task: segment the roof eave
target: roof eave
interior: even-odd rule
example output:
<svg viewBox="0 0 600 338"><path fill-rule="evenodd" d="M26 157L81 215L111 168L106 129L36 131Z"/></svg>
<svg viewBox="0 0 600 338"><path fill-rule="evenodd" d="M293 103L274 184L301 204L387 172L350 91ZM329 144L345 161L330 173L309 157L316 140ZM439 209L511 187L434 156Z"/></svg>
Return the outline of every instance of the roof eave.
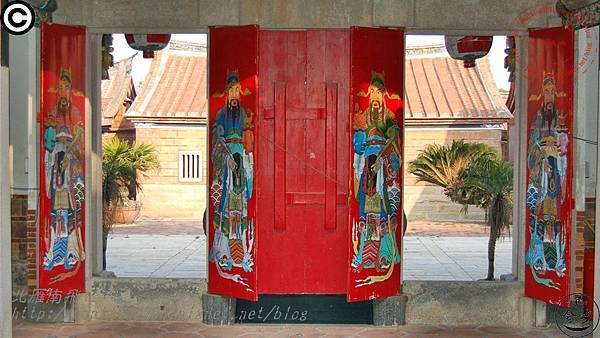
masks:
<svg viewBox="0 0 600 338"><path fill-rule="evenodd" d="M507 123L514 118L510 117L502 118L496 117L498 118L405 118L405 125L455 125L459 124L478 125L503 123Z"/></svg>

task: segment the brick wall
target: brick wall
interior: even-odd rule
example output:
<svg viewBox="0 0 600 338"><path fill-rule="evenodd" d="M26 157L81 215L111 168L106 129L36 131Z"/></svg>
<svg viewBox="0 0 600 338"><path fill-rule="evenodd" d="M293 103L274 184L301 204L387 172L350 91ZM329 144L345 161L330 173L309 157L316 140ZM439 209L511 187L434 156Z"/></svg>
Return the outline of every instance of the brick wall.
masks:
<svg viewBox="0 0 600 338"><path fill-rule="evenodd" d="M573 266L575 267L575 282L576 292L581 293L584 289L584 279L589 278L589 282L593 283L593 279L584 275L587 273L593 274L593 267L586 267L585 257L586 251L594 253L595 241L595 233L586 225L589 224L595 229L595 213L596 209L595 205L596 199L587 197L585 201L585 211L576 211L576 221L574 233L572 235L575 239L575 246L574 250L575 256L575 261Z"/></svg>
<svg viewBox="0 0 600 338"><path fill-rule="evenodd" d="M585 211L576 211L576 221L575 232L573 235L575 238L575 246L574 250L575 256L575 261L574 265L575 269L575 292L579 293L583 293L583 282L584 260L585 245L584 238L584 231L585 227L586 215Z"/></svg>
<svg viewBox="0 0 600 338"><path fill-rule="evenodd" d="M160 169L151 173L144 181L143 190L139 197L143 204L141 217L150 218L200 218L206 206L206 191L208 178L206 128L151 128L137 127L136 132L137 142L146 142L155 145L159 153ZM405 209L409 219L440 220L454 221L459 220L483 221L485 217L484 211L474 207L469 208L469 213L465 215L460 212L462 206L451 202L442 194L442 189L433 185L416 181L416 177L405 171ZM408 168L408 162L414 159L420 150L424 149L426 145L434 143L447 145L456 139L463 139L468 142L481 142L491 145L500 151L502 134L502 130L471 130L425 129L407 128L405 138L405 168ZM179 151L196 150L202 151L204 159L202 165L203 179L198 183L179 182Z"/></svg>
<svg viewBox="0 0 600 338"><path fill-rule="evenodd" d="M200 219L206 206L207 182L208 178L207 153L207 129L202 127L192 128L180 128L176 127L166 128L152 128L136 127L136 138L137 142L151 143L157 148L160 165L160 169L148 173L148 177L143 179L143 192L138 196L143 205L140 216L144 218L159 218ZM198 182L179 182L179 151L202 151L202 180Z"/></svg>
<svg viewBox="0 0 600 338"><path fill-rule="evenodd" d="M435 143L443 145L450 144L454 140L462 139L468 142L479 142L491 145L500 151L501 147L502 130L465 130L435 129L431 128L425 129L412 128L408 127L405 132L405 177L404 209L409 220L437 220L452 221L461 220L484 221L485 217L484 211L475 207L470 207L466 215L460 212L462 206L451 202L443 195L440 187L424 182L417 182L417 177L408 173L408 163L414 159L427 145Z"/></svg>
<svg viewBox="0 0 600 338"><path fill-rule="evenodd" d="M13 269L12 273L13 279L13 290L15 291L26 288L31 292L36 288L37 282L37 259L36 238L37 234L35 220L36 222L36 210L28 210L28 195L12 195L11 200L11 229L12 261Z"/></svg>

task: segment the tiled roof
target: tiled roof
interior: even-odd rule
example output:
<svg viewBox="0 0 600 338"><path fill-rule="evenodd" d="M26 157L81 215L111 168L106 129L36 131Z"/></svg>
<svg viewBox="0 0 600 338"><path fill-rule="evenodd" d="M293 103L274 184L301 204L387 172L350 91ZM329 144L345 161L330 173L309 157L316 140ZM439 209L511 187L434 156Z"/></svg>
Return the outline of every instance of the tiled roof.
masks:
<svg viewBox="0 0 600 338"><path fill-rule="evenodd" d="M164 50L156 53L147 76L140 92L131 108L127 111L126 116L133 121L138 122L164 121L173 122L183 122L204 121L207 116L208 107L206 91L207 83L207 68L206 47L191 43L174 41Z"/></svg>
<svg viewBox="0 0 600 338"><path fill-rule="evenodd" d="M505 122L513 117L500 96L491 72L488 56L479 60L475 68L464 68L462 61L452 59L444 53L443 47L435 46L408 48L406 63L406 107L405 111L406 123L414 125L427 124L447 124L452 123L469 124ZM156 54L142 88L131 108L126 112L126 117L137 122L148 121L179 122L202 121L206 119L208 108L206 91L207 71L206 47L185 42L171 42L168 48Z"/></svg>
<svg viewBox="0 0 600 338"><path fill-rule="evenodd" d="M487 122L505 122L512 118L512 114L508 111L495 84L490 68L489 57L485 57L477 61L477 66L473 68L464 68L462 61L452 59L448 56L436 55L432 57L406 58L406 96L405 116L407 124L425 124L454 123L469 124Z"/></svg>
<svg viewBox="0 0 600 338"><path fill-rule="evenodd" d="M120 109L130 101L135 100L135 91L131 74L132 66L132 61L135 55L115 63L113 67L109 68L109 79L101 81L101 89L102 97L101 101L102 111L102 126L111 126Z"/></svg>

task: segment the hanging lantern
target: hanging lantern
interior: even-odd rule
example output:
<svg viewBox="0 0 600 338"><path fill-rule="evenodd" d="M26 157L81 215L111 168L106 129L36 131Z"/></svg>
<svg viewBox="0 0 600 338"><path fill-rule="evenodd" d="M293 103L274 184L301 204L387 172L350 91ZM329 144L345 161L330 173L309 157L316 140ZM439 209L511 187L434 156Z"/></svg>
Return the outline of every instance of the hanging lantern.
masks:
<svg viewBox="0 0 600 338"><path fill-rule="evenodd" d="M126 40L131 48L142 51L144 58L154 58L154 52L160 50L164 49L168 44L170 40L171 34L125 34Z"/></svg>
<svg viewBox="0 0 600 338"><path fill-rule="evenodd" d="M445 43L447 51L452 58L464 61L464 68L470 68L475 66L475 60L484 56L487 55L490 50L494 36L445 36Z"/></svg>

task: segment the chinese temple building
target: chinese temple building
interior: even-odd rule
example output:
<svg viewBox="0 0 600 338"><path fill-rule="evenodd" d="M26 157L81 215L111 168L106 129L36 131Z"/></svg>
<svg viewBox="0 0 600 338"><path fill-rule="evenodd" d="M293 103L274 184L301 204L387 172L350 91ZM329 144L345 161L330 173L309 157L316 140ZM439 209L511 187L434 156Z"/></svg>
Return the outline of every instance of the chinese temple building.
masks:
<svg viewBox="0 0 600 338"><path fill-rule="evenodd" d="M598 221L598 109L600 4L596 1L513 1L273 0L181 1L59 0L42 2L30 0L32 29L19 36L15 21L4 21L0 45L0 191L0 337L11 337L14 309L27 308L29 322L160 321L201 321L209 326L258 321L253 315L265 307L277 308L273 324L302 322L394 326L409 324L480 325L531 328L547 325L574 307L583 311L582 321L598 323L592 300L600 303L600 237L595 225ZM488 142L512 154L512 276L504 280L460 282L404 281L403 210L417 204L415 180L407 175L407 162L417 150L406 145L435 140L443 127L451 137ZM107 277L104 268L102 131L128 139L151 140L160 146L160 157L181 152L168 147L184 128L191 147L181 150L199 158L183 189L147 182L166 210L186 201L197 206L188 216L196 218L207 207L207 279L144 279ZM106 34L127 33L146 57L155 56L148 79L138 93L132 85L129 59L108 70ZM508 36L506 67L511 71L511 86L506 103L494 87L485 57L495 34ZM406 34L445 35L448 57L426 56L424 51L407 53ZM208 33L208 47L168 45L168 33ZM181 181L174 161L164 170L171 178L156 178L166 184ZM204 198L176 198L194 190ZM583 329L599 338L590 324ZM104 69L112 79L103 84ZM510 124L510 136L503 135Z"/></svg>

